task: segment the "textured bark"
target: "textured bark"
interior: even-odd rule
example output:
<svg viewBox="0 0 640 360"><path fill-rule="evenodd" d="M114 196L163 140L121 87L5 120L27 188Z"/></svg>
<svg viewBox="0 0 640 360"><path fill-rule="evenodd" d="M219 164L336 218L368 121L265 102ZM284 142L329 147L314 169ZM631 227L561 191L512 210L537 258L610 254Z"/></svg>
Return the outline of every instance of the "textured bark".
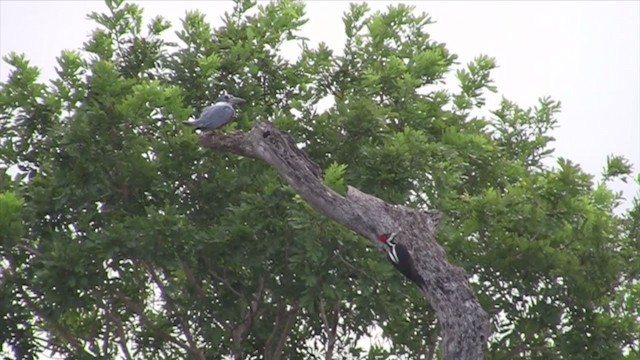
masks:
<svg viewBox="0 0 640 360"><path fill-rule="evenodd" d="M302 198L319 212L355 232L367 238L383 252L382 246L377 240L377 236L385 233L398 232L397 241L404 244L408 249L418 272L425 281L425 286L419 289L435 310L442 329L442 353L445 360L472 360L483 359L490 330L488 316L482 308L471 288L464 270L449 263L445 251L436 241L439 211L422 211L398 205L392 205L352 187L348 187L346 198L322 184L322 172L319 166L308 158L305 152L299 149L291 136L278 130L271 123L259 123L250 132L237 132L229 134L205 133L200 138L201 145L210 149L228 152L264 161L274 167Z"/></svg>

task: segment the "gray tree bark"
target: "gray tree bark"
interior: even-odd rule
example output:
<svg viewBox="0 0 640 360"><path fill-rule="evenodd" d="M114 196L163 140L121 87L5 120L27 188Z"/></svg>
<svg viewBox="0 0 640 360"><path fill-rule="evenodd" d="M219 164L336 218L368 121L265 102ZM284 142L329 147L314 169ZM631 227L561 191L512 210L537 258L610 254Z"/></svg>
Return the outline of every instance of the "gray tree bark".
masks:
<svg viewBox="0 0 640 360"><path fill-rule="evenodd" d="M274 167L296 192L317 211L366 238L383 251L382 245L377 241L377 236L385 233L398 232L397 241L407 247L418 273L425 280L425 286L419 289L434 309L442 329L441 348L444 360L483 360L490 331L488 315L481 307L471 288L464 270L449 263L445 251L436 241L439 211L422 211L398 205L392 205L352 187L348 187L347 196L343 197L322 183L323 176L320 167L308 158L305 152L299 149L291 136L278 130L271 123L259 123L250 132L237 132L228 134L204 133L200 138L200 145L210 149L228 152L263 161Z"/></svg>

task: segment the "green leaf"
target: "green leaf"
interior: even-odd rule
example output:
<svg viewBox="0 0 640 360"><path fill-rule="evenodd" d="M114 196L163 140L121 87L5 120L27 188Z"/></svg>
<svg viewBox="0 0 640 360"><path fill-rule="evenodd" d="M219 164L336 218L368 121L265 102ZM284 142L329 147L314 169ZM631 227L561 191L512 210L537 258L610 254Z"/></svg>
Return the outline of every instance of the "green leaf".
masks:
<svg viewBox="0 0 640 360"><path fill-rule="evenodd" d="M339 164L334 162L326 169L324 177L324 184L333 190L344 196L346 195L347 189L345 181L345 173L348 165L344 164Z"/></svg>

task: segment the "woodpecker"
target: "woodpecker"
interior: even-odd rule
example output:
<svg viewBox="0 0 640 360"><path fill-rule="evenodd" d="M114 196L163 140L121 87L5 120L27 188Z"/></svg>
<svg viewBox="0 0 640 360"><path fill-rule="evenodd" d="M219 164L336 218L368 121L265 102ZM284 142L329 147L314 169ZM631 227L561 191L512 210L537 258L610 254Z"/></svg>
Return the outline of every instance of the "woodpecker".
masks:
<svg viewBox="0 0 640 360"><path fill-rule="evenodd" d="M413 261L406 247L402 244L398 244L396 237L399 233L396 232L388 234L390 233L383 234L377 237L378 241L385 245L388 259L397 270L410 280L415 283L420 287L424 287L424 281L415 269Z"/></svg>

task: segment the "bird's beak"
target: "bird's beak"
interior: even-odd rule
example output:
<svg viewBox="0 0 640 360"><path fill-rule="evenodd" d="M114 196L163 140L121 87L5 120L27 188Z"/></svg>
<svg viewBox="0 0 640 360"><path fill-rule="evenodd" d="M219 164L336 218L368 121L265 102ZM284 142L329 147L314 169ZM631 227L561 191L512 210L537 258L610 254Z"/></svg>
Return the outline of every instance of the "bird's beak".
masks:
<svg viewBox="0 0 640 360"><path fill-rule="evenodd" d="M243 99L238 97L234 97L230 100L234 103L232 104L238 104L243 103L246 101Z"/></svg>

